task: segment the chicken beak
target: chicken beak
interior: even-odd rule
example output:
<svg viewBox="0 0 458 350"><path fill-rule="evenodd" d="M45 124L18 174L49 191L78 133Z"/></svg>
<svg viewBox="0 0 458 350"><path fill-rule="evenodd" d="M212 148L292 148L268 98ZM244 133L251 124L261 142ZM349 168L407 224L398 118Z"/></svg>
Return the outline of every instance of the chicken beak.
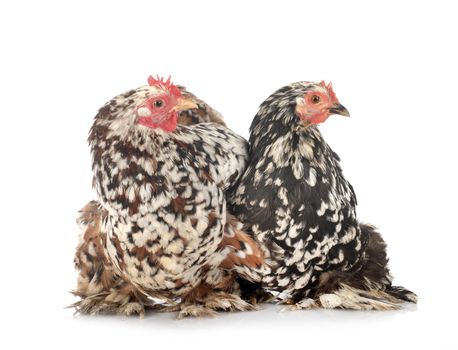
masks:
<svg viewBox="0 0 458 350"><path fill-rule="evenodd" d="M175 107L173 108L174 110L179 112L185 110L196 108L198 108L198 106L192 99L180 98L179 98Z"/></svg>
<svg viewBox="0 0 458 350"><path fill-rule="evenodd" d="M329 108L330 115L331 114L336 114L341 115L346 117L350 117L350 115L348 111L344 106L339 103L338 103Z"/></svg>

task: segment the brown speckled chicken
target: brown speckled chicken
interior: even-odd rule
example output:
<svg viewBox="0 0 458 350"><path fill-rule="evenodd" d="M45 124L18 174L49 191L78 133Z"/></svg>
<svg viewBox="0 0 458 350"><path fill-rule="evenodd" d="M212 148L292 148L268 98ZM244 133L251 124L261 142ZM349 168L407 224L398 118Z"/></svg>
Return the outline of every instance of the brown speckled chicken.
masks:
<svg viewBox="0 0 458 350"><path fill-rule="evenodd" d="M165 309L179 311L179 317L212 314L217 310L252 310L253 306L237 297L235 279L237 275L253 281L259 281L259 274L263 261L259 248L241 229L241 224L226 211L225 191L235 183L243 171L247 160L247 144L245 140L228 129L217 112L191 94L167 81L150 77L148 85L129 91L114 98L99 110L89 135L93 165L93 183L99 201L91 201L82 209L78 221L82 230L75 260L79 273L78 284L74 294L82 299L74 305L78 311L86 313L112 312L143 315L146 308L158 308L157 299L166 305Z"/></svg>

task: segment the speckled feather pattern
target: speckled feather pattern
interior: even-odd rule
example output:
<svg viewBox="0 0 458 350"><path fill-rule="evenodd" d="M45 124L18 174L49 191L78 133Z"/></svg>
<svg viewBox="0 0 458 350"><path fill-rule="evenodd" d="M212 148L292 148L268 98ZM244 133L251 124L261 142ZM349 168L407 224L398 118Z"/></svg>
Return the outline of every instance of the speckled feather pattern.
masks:
<svg viewBox="0 0 458 350"><path fill-rule="evenodd" d="M372 228L362 230L356 216L356 196L350 183L344 178L338 156L325 141L316 126L302 124L295 112L296 100L312 89L321 92L324 88L320 83L300 82L284 87L272 94L261 106L251 125L250 133L250 159L246 170L231 197L231 208L239 219L245 224L264 251L269 269L262 278L262 286L268 290L282 293L297 303L317 296L316 290L326 289L326 282L331 275L343 274L349 276L366 271L367 261L374 258L367 255L367 245L377 236L371 233ZM381 250L380 261L373 262L381 272L377 279L366 283L365 279L369 274L361 276L357 287L370 289L375 284L380 290L391 284L391 277L386 266L387 260L384 251L385 246L383 241L375 249Z"/></svg>
<svg viewBox="0 0 458 350"><path fill-rule="evenodd" d="M143 296L162 296L169 301L177 297L187 298L195 288L213 289L230 293L235 287L231 282L235 271L252 280L259 279L258 269L262 263L262 256L250 237L241 232L241 224L234 218L229 218L226 209L225 191L237 181L245 168L247 157L247 142L224 126L220 114L181 87L184 97L193 98L200 108L182 112L179 116L179 124L174 132L168 133L160 129L151 130L133 125L132 116L136 106L155 92L154 88L146 86L118 95L99 110L89 136L93 165L93 183L99 201L88 204L81 215L82 233L75 261L81 273L76 295L88 299L99 292L116 288L116 279L121 281ZM108 285L102 284L94 262L105 271L111 270ZM223 310L226 305L234 305L241 309L244 305L228 294L228 300L221 302Z"/></svg>
<svg viewBox="0 0 458 350"><path fill-rule="evenodd" d="M127 274L132 282L148 289L174 289L178 295L196 286L201 280L202 267L214 258L213 266L218 266L223 257L218 257L217 250L222 238L226 212L224 190L230 183L231 179L237 179L244 166L246 157L246 145L244 140L228 132L226 128L214 124L210 125L202 124L188 127L180 126L173 135L158 131L151 139L140 133L137 139L128 141L113 139L96 160L93 167L97 192L104 206L110 212L101 229L108 233L107 250L110 257L119 269ZM117 149L132 146L127 157L121 157ZM125 176L126 171L135 176Z"/></svg>
<svg viewBox="0 0 458 350"><path fill-rule="evenodd" d="M263 282L267 288L291 294L297 291L304 290L316 281L320 271L332 269L350 270L360 258L364 243L356 219L355 207L356 199L350 184L343 178L338 157L324 141L319 130L315 127L292 129L288 126L275 128L269 144L261 144L255 151L257 137L270 137L264 133L269 129L261 123L254 126L252 132L253 152L259 153L259 157L253 156L232 200L234 210L241 220L251 226L254 235L264 248L273 263L270 273L263 277Z"/></svg>

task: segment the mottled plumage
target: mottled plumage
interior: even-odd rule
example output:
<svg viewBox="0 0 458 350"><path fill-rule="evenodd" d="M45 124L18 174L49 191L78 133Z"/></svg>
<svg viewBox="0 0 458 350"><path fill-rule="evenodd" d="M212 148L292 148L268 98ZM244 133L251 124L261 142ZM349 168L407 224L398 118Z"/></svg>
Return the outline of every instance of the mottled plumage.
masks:
<svg viewBox="0 0 458 350"><path fill-rule="evenodd" d="M356 215L356 196L350 183L344 178L340 165L340 159L324 140L316 125L326 120L330 114L349 114L338 101L330 86L323 83L299 82L281 88L262 103L250 129L250 158L247 169L234 192L231 201L232 209L240 220L246 224L256 241L262 246L270 269L262 278L262 287L269 291L277 292L296 307L310 307L318 303L325 307L341 307L357 309L387 309L396 307L400 300L416 301L416 295L399 287L392 287L385 250L385 243L373 227L359 224Z"/></svg>
<svg viewBox="0 0 458 350"><path fill-rule="evenodd" d="M251 238L241 231L241 224L226 212L225 191L237 181L245 167L247 156L247 142L225 127L218 113L183 89L175 94L168 84L154 83L135 89L114 98L100 109L92 127L89 138L93 162L94 184L99 202L91 202L83 210L79 221L82 226L82 234L75 261L80 271L78 287L75 293L83 299L75 306L82 312L116 311L123 313L143 313L145 306L153 306L150 296L166 301L170 310L180 310L180 316L206 314L218 309L237 309L244 310L254 308L234 294L236 286L233 282L236 272L251 280L259 279L258 270L262 264L261 254ZM172 104L185 100L189 107L177 116ZM166 111L150 117L148 108ZM213 121L218 123L195 123Z"/></svg>

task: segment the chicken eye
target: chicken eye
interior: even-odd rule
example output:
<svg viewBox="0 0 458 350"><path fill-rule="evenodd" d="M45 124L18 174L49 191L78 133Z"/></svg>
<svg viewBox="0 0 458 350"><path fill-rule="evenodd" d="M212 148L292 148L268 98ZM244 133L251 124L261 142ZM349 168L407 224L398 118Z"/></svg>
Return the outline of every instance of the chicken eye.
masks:
<svg viewBox="0 0 458 350"><path fill-rule="evenodd" d="M162 100L158 99L160 100L155 100L153 104L154 104L155 107L159 108L163 106L164 104L163 100Z"/></svg>
<svg viewBox="0 0 458 350"><path fill-rule="evenodd" d="M321 99L320 96L316 95L314 95L311 97L311 101L314 105L315 104L319 103Z"/></svg>

